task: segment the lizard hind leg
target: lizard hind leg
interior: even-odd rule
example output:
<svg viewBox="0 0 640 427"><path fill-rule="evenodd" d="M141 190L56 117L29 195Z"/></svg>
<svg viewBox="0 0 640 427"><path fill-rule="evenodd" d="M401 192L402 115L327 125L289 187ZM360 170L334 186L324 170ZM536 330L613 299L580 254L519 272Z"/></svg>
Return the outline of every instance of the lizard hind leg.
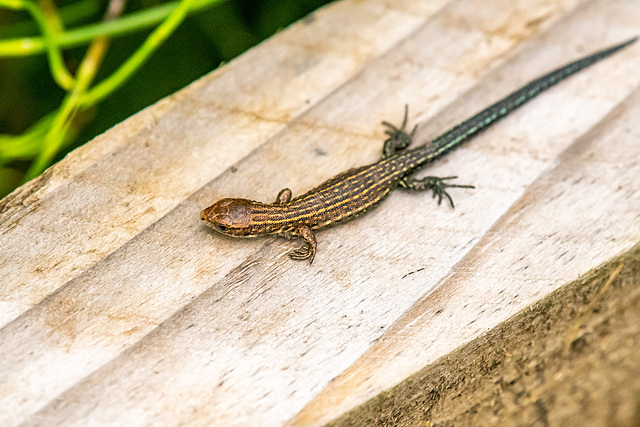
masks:
<svg viewBox="0 0 640 427"><path fill-rule="evenodd" d="M415 133L417 129L417 126L414 127L410 134L406 132L406 128L408 117L408 105L405 105L405 112L403 121L400 129L385 120L381 123L388 128L385 133L389 137L384 141L382 159L386 159L407 148L412 142Z"/></svg>
<svg viewBox="0 0 640 427"><path fill-rule="evenodd" d="M412 177L408 177L399 182L399 186L414 191L423 191L432 190L433 198L438 197L438 205L441 204L443 197L446 197L451 207L455 208L452 198L447 192L447 188L476 188L471 185L464 185L450 184L444 181L455 179L458 176L440 177L428 176L420 179Z"/></svg>

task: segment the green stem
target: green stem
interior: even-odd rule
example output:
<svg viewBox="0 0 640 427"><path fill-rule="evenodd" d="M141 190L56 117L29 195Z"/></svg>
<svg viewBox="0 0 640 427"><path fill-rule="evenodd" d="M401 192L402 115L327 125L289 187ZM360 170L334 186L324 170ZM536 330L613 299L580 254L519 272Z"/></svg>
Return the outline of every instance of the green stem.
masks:
<svg viewBox="0 0 640 427"><path fill-rule="evenodd" d="M22 4L23 9L28 11L41 29L52 75L57 84L64 89L68 90L72 88L75 82L73 77L65 67L61 51L57 43L56 37L59 32L55 30L56 26L53 22L48 21L54 21L55 17L47 17L37 5L30 1L23 1Z"/></svg>
<svg viewBox="0 0 640 427"><path fill-rule="evenodd" d="M42 150L31 165L24 178L24 182L32 179L39 175L48 166L62 144L68 128L74 115L77 110L77 106L75 104L76 92L75 88L65 99L54 119L52 124L48 131L44 137Z"/></svg>
<svg viewBox="0 0 640 427"><path fill-rule="evenodd" d="M78 70L76 83L72 90L66 96L61 106L56 113L51 125L44 137L42 150L31 165L24 178L25 182L39 175L51 162L65 141L69 128L76 113L79 110L81 101L97 72L99 65L102 61L108 47L109 41L107 38L100 38L93 41L88 50Z"/></svg>
<svg viewBox="0 0 640 427"><path fill-rule="evenodd" d="M19 135L0 135L0 159L29 159L34 157L41 151L42 141L53 121L55 116L55 113L50 113L39 120L23 133Z"/></svg>
<svg viewBox="0 0 640 427"><path fill-rule="evenodd" d="M114 21L89 25L65 31L56 38L57 45L62 48L74 47L89 43L93 39L100 36L117 37L122 36L151 27L162 21L178 7L179 0L159 6L134 13ZM17 56L24 56L40 54L46 51L45 40L39 37L26 37L22 38L0 41L0 57ZM228 0L193 0L193 4L189 9L188 13L190 14L227 1ZM0 0L0 6L6 5L9 0Z"/></svg>
<svg viewBox="0 0 640 427"><path fill-rule="evenodd" d="M94 0L81 0L59 8L58 13L60 19L65 27L85 21L89 18L97 15L100 11L101 4ZM12 24L0 27L0 37L21 37L33 34L39 30L37 26L31 19L27 19Z"/></svg>
<svg viewBox="0 0 640 427"><path fill-rule="evenodd" d="M182 0L179 4L163 22L150 34L137 51L132 54L118 69L88 92L83 98L81 102L84 107L91 106L102 100L127 81L133 74L173 32L182 22L190 9L191 3L195 0Z"/></svg>
<svg viewBox="0 0 640 427"><path fill-rule="evenodd" d="M68 137L69 131L76 113L81 108L80 103L96 75L109 47L110 39L106 37L99 37L92 41L76 73L76 82L73 88L66 96L61 106L55 114L52 123L43 139L43 148L31 165L24 178L27 181L37 176L49 165ZM123 10L125 3L119 0L110 0L104 18L107 22L118 17ZM40 0L46 2L51 0Z"/></svg>

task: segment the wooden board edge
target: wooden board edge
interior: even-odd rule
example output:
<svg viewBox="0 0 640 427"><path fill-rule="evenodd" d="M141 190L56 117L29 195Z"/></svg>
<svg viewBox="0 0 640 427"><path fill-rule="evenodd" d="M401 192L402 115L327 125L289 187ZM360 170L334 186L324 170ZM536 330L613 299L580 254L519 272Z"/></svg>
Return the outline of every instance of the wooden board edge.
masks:
<svg viewBox="0 0 640 427"><path fill-rule="evenodd" d="M640 244L566 285L507 320L480 337L468 343L372 399L327 424L327 426L390 425L531 425L541 422L545 425L640 425L640 358L640 279Z"/></svg>

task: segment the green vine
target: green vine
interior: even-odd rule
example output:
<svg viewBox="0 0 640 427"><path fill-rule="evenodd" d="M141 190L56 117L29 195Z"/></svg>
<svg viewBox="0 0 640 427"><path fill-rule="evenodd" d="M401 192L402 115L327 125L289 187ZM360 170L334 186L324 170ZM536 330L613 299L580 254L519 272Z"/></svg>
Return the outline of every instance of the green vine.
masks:
<svg viewBox="0 0 640 427"><path fill-rule="evenodd" d="M0 177L6 176L10 169L5 166L14 161L32 161L23 178L25 182L41 174L51 163L62 147L72 141L77 132L72 124L78 112L91 108L121 87L148 59L184 20L187 15L224 2L226 0L182 0L169 3L154 8L136 12L118 19L106 19L102 22L69 30L64 29L64 21L74 18L69 14L60 14L51 1L42 0L37 3L29 0L0 0L0 7L29 13L40 33L40 37L28 37L0 40L0 57L33 55L46 53L52 78L67 94L58 108L38 121L21 135L0 135ZM108 47L110 38L122 36L158 25L136 51L111 74L92 87L93 82ZM62 49L89 43L89 48L75 75L71 74L64 63Z"/></svg>

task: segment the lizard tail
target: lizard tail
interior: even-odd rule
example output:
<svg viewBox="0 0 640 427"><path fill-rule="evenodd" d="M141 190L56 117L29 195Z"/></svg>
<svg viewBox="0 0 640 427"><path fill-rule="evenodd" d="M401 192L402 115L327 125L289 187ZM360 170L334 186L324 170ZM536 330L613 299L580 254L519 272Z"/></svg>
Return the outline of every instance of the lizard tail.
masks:
<svg viewBox="0 0 640 427"><path fill-rule="evenodd" d="M639 37L635 37L627 41L599 51L593 54L565 65L534 80L465 121L450 129L427 144L428 154L425 159L427 163L443 156L453 149L507 115L544 91L576 73L596 63L635 42Z"/></svg>

